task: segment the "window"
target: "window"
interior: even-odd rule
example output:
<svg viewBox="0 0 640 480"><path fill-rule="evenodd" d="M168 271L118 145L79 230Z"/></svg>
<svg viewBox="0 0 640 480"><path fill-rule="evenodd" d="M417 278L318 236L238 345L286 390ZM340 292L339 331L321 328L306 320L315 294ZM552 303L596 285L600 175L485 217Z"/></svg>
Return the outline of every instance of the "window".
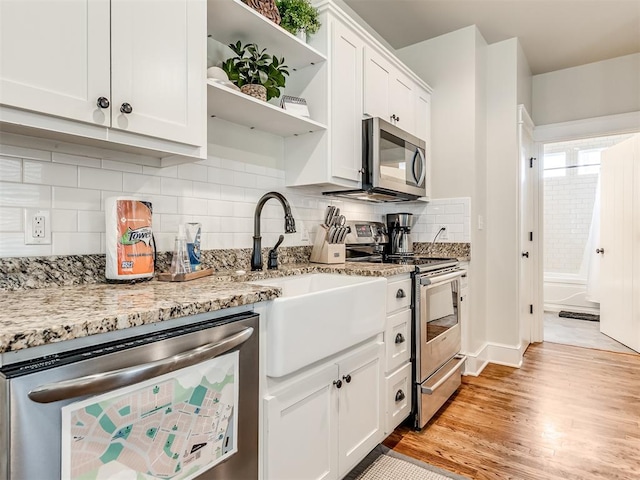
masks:
<svg viewBox="0 0 640 480"><path fill-rule="evenodd" d="M544 153L544 178L557 177L566 176L566 152L559 152L557 153Z"/></svg>
<svg viewBox="0 0 640 480"><path fill-rule="evenodd" d="M580 150L578 153L578 163L577 174L580 175L599 174L600 168L600 158L602 149L592 149L588 150Z"/></svg>

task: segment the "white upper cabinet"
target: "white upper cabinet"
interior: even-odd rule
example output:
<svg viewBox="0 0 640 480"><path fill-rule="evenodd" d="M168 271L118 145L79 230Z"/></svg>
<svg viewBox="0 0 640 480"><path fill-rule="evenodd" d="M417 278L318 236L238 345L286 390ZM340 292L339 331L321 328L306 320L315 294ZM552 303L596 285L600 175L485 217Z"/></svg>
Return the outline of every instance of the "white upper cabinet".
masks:
<svg viewBox="0 0 640 480"><path fill-rule="evenodd" d="M189 144L198 144L205 137L205 88L206 76L204 70L206 55L206 2L190 0L164 0L160 2L121 0L111 0L112 109L112 127L133 132Z"/></svg>
<svg viewBox="0 0 640 480"><path fill-rule="evenodd" d="M359 36L338 21L332 21L332 47L330 60L331 70L331 148L331 172L333 176L358 182L361 178L362 158L362 129L360 115L362 108L362 65L364 42Z"/></svg>
<svg viewBox="0 0 640 480"><path fill-rule="evenodd" d="M110 108L101 109L96 103L102 96L107 102L110 96L110 0L73 0L62 2L41 2L10 0L0 0L0 104L6 105L100 125L110 125Z"/></svg>
<svg viewBox="0 0 640 480"><path fill-rule="evenodd" d="M367 45L365 49L364 62L364 90L363 115L371 117L379 117L422 139L426 139L428 130L425 126L425 120L427 115L424 110L425 106L424 100L429 98L430 94L396 66L377 50Z"/></svg>
<svg viewBox="0 0 640 480"><path fill-rule="evenodd" d="M0 122L13 125L13 130L27 127L78 141L137 152L166 158L172 156L205 158L206 151L206 0L165 0L158 2L143 0L76 0L56 1L0 0Z"/></svg>

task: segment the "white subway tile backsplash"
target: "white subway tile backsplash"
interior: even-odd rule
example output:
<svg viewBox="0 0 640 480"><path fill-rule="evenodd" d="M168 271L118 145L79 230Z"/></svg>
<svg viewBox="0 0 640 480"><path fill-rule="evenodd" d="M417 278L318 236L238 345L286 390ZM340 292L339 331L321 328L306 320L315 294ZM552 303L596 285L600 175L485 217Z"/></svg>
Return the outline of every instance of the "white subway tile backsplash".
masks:
<svg viewBox="0 0 640 480"><path fill-rule="evenodd" d="M97 158L75 155L57 152L52 152L51 157L52 161L58 163L70 164L75 165L87 167L100 168L101 166L101 159Z"/></svg>
<svg viewBox="0 0 640 480"><path fill-rule="evenodd" d="M21 182L22 178L22 161L21 159L3 156L0 156L0 181L7 182Z"/></svg>
<svg viewBox="0 0 640 480"><path fill-rule="evenodd" d="M57 186L76 187L78 183L78 177L77 166L73 165L59 164L47 162L24 160L23 165L23 183L31 183Z"/></svg>
<svg viewBox="0 0 640 480"><path fill-rule="evenodd" d="M24 207L47 208L51 207L51 191L52 187L40 185L30 185L18 183L14 183L0 182L0 206L17 207Z"/></svg>
<svg viewBox="0 0 640 480"><path fill-rule="evenodd" d="M178 211L178 198L174 197L157 195L145 195L144 198L152 203L152 208L154 213L163 214L176 214Z"/></svg>
<svg viewBox="0 0 640 480"><path fill-rule="evenodd" d="M188 180L178 179L163 177L161 180L161 191L162 195L181 196L192 196L193 190L193 182Z"/></svg>
<svg viewBox="0 0 640 480"><path fill-rule="evenodd" d="M221 217L233 217L233 202L224 200L211 200L207 202L208 208L208 215L212 216Z"/></svg>
<svg viewBox="0 0 640 480"><path fill-rule="evenodd" d="M78 210L53 209L51 213L52 232L74 232L78 231Z"/></svg>
<svg viewBox="0 0 640 480"><path fill-rule="evenodd" d="M96 168L80 167L78 169L78 187L100 190L106 189L104 190L122 191L123 185L123 173L118 171L104 170Z"/></svg>
<svg viewBox="0 0 640 480"><path fill-rule="evenodd" d="M220 185L202 182L198 182L194 181L192 186L193 188L192 193L193 197L197 198L210 199L220 199L221 195L221 189Z"/></svg>
<svg viewBox="0 0 640 480"><path fill-rule="evenodd" d="M209 183L213 183L221 185L229 185L233 184L234 175L233 171L220 168L208 167L207 180Z"/></svg>
<svg viewBox="0 0 640 480"><path fill-rule="evenodd" d="M225 185L221 185L221 197L229 201L244 201L245 198L244 193L244 189L241 187Z"/></svg>
<svg viewBox="0 0 640 480"><path fill-rule="evenodd" d="M178 166L163 167L163 168L148 166L143 166L143 174L148 175L164 177L173 178L177 178Z"/></svg>
<svg viewBox="0 0 640 480"><path fill-rule="evenodd" d="M178 164L177 173L178 178L183 179L197 181L202 181L207 178L207 167L196 163L189 163L185 164L179 165Z"/></svg>
<svg viewBox="0 0 640 480"><path fill-rule="evenodd" d="M102 211L78 211L78 232L105 232L106 225L105 224L105 213Z"/></svg>
<svg viewBox="0 0 640 480"><path fill-rule="evenodd" d="M98 190L80 189L76 188L60 187L46 187L53 189L53 200L52 204L53 208L83 210L101 210L101 192Z"/></svg>
<svg viewBox="0 0 640 480"><path fill-rule="evenodd" d="M202 199L185 197L178 197L178 213L185 215L208 215L208 202L206 199Z"/></svg>
<svg viewBox="0 0 640 480"><path fill-rule="evenodd" d="M52 232L52 248L56 255L91 254L104 253L101 241L101 233L60 233Z"/></svg>
<svg viewBox="0 0 640 480"><path fill-rule="evenodd" d="M10 207L0 207L0 232L23 232L23 223L24 211L22 208Z"/></svg>
<svg viewBox="0 0 640 480"><path fill-rule="evenodd" d="M122 187L125 192L160 194L161 192L161 179L158 177L151 176L132 173L123 173L122 182Z"/></svg>
<svg viewBox="0 0 640 480"><path fill-rule="evenodd" d="M254 188L257 186L257 181L258 177L257 175L244 172L235 171L233 174L233 185L241 187Z"/></svg>
<svg viewBox="0 0 640 480"><path fill-rule="evenodd" d="M52 245L25 245L23 240L25 240L23 232L19 232L15 233L2 233L0 236L0 257L41 256L52 255Z"/></svg>

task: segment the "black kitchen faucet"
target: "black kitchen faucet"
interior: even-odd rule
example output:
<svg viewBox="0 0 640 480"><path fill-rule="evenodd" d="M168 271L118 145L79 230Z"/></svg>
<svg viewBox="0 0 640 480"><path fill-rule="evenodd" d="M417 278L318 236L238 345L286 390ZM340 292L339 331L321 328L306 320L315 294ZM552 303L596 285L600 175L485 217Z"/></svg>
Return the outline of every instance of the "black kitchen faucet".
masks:
<svg viewBox="0 0 640 480"><path fill-rule="evenodd" d="M251 262L251 271L262 270L263 266L261 248L260 216L265 203L271 198L275 198L282 204L285 214L285 233L296 233L295 223L289 203L283 195L277 192L268 192L261 197L256 206L254 217L254 224L253 247ZM274 263L270 263L269 268L277 268L277 256ZM276 248L281 243L281 239L272 251L274 254Z"/></svg>

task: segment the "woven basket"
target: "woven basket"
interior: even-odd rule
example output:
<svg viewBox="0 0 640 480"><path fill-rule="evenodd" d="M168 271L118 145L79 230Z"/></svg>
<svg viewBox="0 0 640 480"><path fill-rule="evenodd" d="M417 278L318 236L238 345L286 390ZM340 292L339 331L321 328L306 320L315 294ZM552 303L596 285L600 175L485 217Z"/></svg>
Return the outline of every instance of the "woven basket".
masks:
<svg viewBox="0 0 640 480"><path fill-rule="evenodd" d="M245 94L253 97L263 101L267 101L267 91L265 86L258 84L246 84L240 87L241 92Z"/></svg>
<svg viewBox="0 0 640 480"><path fill-rule="evenodd" d="M243 2L276 24L280 26L281 18L278 10L276 5L275 0L243 0Z"/></svg>

